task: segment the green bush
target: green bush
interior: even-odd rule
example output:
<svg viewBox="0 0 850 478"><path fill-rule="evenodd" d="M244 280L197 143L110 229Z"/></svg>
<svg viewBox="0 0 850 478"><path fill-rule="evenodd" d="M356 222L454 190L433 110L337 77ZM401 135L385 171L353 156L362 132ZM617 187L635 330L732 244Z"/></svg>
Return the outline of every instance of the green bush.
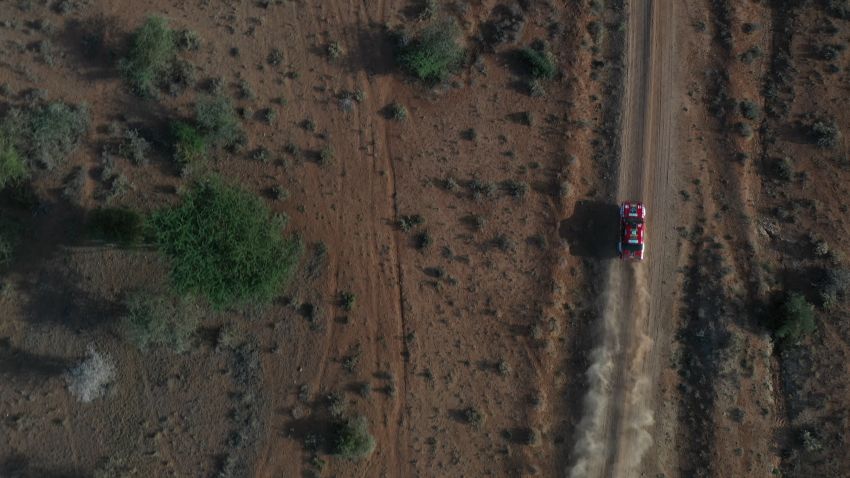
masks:
<svg viewBox="0 0 850 478"><path fill-rule="evenodd" d="M188 349L191 336L194 332L201 317L200 308L191 299L160 296L155 296L145 293L134 293L128 297L125 303L127 312L122 321L122 331L127 339L143 350L156 346L163 346L168 347L178 352L182 352Z"/></svg>
<svg viewBox="0 0 850 478"><path fill-rule="evenodd" d="M739 103L740 110L743 117L749 120L757 120L760 118L761 114L759 107L756 103L748 100L744 100Z"/></svg>
<svg viewBox="0 0 850 478"><path fill-rule="evenodd" d="M88 232L93 237L107 242L128 246L140 243L143 237L144 223L142 216L135 211L122 208L104 208L91 211L88 223Z"/></svg>
<svg viewBox="0 0 850 478"><path fill-rule="evenodd" d="M196 161L201 160L206 156L207 146L204 135L195 127L187 123L180 121L176 121L171 124L171 132L173 148L173 156L175 161L180 167L184 167Z"/></svg>
<svg viewBox="0 0 850 478"><path fill-rule="evenodd" d="M356 296L353 292L340 292L340 306L346 311L352 311L356 303Z"/></svg>
<svg viewBox="0 0 850 478"><path fill-rule="evenodd" d="M369 432L368 427L368 423L365 417L360 416L337 423L335 427L332 442L332 453L346 458L353 459L362 458L371 454L376 446L374 438Z"/></svg>
<svg viewBox="0 0 850 478"><path fill-rule="evenodd" d="M812 305L808 303L802 295L797 293L792 293L786 299L781 308L779 317L780 321L779 326L776 330L776 337L786 342L795 343L816 330L816 324L814 320L814 310Z"/></svg>
<svg viewBox="0 0 850 478"><path fill-rule="evenodd" d="M13 184L27 176L27 171L24 163L11 141L7 140L4 135L0 132L0 190L2 190L8 185Z"/></svg>
<svg viewBox="0 0 850 478"><path fill-rule="evenodd" d="M87 132L89 125L88 109L84 106L73 106L60 102L55 102L25 110L13 109L4 118L0 127L0 131L8 139L11 146L26 159L30 166L38 165L51 170L60 165L79 143L82 136Z"/></svg>
<svg viewBox="0 0 850 478"><path fill-rule="evenodd" d="M519 58L532 77L539 79L551 79L555 76L557 69L553 55L548 51L531 48L525 48L519 51Z"/></svg>
<svg viewBox="0 0 850 478"><path fill-rule="evenodd" d="M456 23L450 19L432 24L421 31L417 37L403 42L397 53L397 62L409 73L421 80L429 82L435 82L442 81L451 74L461 65L464 53L458 42L460 31Z"/></svg>
<svg viewBox="0 0 850 478"><path fill-rule="evenodd" d="M235 143L242 134L238 119L235 111L227 97L220 95L201 98L195 105L195 119L199 128L206 137L206 143L215 147L226 147Z"/></svg>
<svg viewBox="0 0 850 478"><path fill-rule="evenodd" d="M239 188L228 186L215 177L195 184L186 195L180 205L158 211L151 216L150 223L156 244L171 260L171 276L175 289L181 293L189 293L205 297L217 308L253 301L266 301L276 296L284 282L288 279L300 255L301 247L300 240L283 238L284 220L273 215L260 199Z"/></svg>
<svg viewBox="0 0 850 478"><path fill-rule="evenodd" d="M165 80L169 74L176 56L175 34L168 26L168 22L163 18L155 16L150 16L141 27L134 32L130 41L130 47L126 57L122 58L119 63L119 67L133 92L141 96L154 96L157 86Z"/></svg>
<svg viewBox="0 0 850 478"><path fill-rule="evenodd" d="M810 141L818 147L824 149L834 148L838 145L838 141L841 135L837 125L834 121L817 120L806 126L806 131Z"/></svg>
<svg viewBox="0 0 850 478"><path fill-rule="evenodd" d="M151 148L150 143L140 134L138 130L132 129L127 129L124 133L123 140L119 147L119 153L130 160L134 164L138 166L146 165L148 161L147 156Z"/></svg>
<svg viewBox="0 0 850 478"><path fill-rule="evenodd" d="M393 102L393 103L389 105L388 110L389 115L393 120L398 121L403 121L407 118L408 114L407 108L404 105L397 102Z"/></svg>

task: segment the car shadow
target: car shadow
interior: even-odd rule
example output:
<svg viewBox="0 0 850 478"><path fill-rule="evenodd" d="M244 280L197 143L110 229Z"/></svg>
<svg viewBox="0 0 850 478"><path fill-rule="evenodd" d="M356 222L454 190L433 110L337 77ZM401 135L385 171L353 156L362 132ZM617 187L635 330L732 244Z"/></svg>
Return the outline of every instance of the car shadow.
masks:
<svg viewBox="0 0 850 478"><path fill-rule="evenodd" d="M618 257L617 246L619 223L619 208L617 204L593 200L581 200L577 202L572 216L562 221L559 226L559 236L569 244L569 253L575 256L599 259L610 259Z"/></svg>

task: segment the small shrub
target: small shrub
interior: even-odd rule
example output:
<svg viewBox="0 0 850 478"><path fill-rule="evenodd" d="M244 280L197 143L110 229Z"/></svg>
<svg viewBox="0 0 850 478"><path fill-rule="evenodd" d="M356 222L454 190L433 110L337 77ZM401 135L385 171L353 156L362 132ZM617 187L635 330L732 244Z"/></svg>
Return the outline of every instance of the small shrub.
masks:
<svg viewBox="0 0 850 478"><path fill-rule="evenodd" d="M509 195L515 198L520 198L524 197L527 192L529 188L528 184L524 182L520 181L512 180L507 180L503 182L502 186Z"/></svg>
<svg viewBox="0 0 850 478"><path fill-rule="evenodd" d="M163 83L167 88L170 95L176 96L192 86L196 82L195 73L195 69L193 65L187 61L183 60L175 60L171 64Z"/></svg>
<svg viewBox="0 0 850 478"><path fill-rule="evenodd" d="M60 102L55 102L25 110L12 109L4 118L0 127L0 131L19 154L23 155L31 166L40 166L50 170L60 165L77 146L89 127L89 114L86 106L73 106Z"/></svg>
<svg viewBox="0 0 850 478"><path fill-rule="evenodd" d="M526 86L528 93L531 97L537 97L537 98L546 96L546 92L541 81L537 78L533 78L527 82Z"/></svg>
<svg viewBox="0 0 850 478"><path fill-rule="evenodd" d="M834 121L816 120L806 127L807 135L812 143L816 145L818 148L827 149L836 147L840 136L840 132L837 125Z"/></svg>
<svg viewBox="0 0 850 478"><path fill-rule="evenodd" d="M270 158L270 154L267 148L261 146L254 150L251 155L251 158L256 161L264 163L268 162Z"/></svg>
<svg viewBox="0 0 850 478"><path fill-rule="evenodd" d="M289 191L284 187L280 185L275 185L271 190L272 198L278 201L284 201L289 198Z"/></svg>
<svg viewBox="0 0 850 478"><path fill-rule="evenodd" d="M737 122L734 127L735 131L742 137L748 139L752 138L753 134L753 129L749 124L741 122Z"/></svg>
<svg viewBox="0 0 850 478"><path fill-rule="evenodd" d="M143 235L143 220L140 214L132 210L121 208L103 208L96 209L90 213L87 229L90 235L100 240L125 246L130 246L141 242Z"/></svg>
<svg viewBox="0 0 850 478"><path fill-rule="evenodd" d="M516 438L517 442L523 445L530 446L536 446L540 444L541 439L540 432L536 428L528 427L524 427L515 431Z"/></svg>
<svg viewBox="0 0 850 478"><path fill-rule="evenodd" d="M399 218L398 223L399 228L404 232L408 232L414 228L420 225L424 224L424 219L421 215L417 214L413 214L411 215L403 215Z"/></svg>
<svg viewBox="0 0 850 478"><path fill-rule="evenodd" d="M513 250L515 246L513 242L507 235L503 234L499 234L493 238L490 242L492 246L498 249L503 252L507 252Z"/></svg>
<svg viewBox="0 0 850 478"><path fill-rule="evenodd" d="M839 266L828 268L825 272L824 276L818 283L820 291L821 302L824 308L828 309L834 306L840 300L846 298L850 289L850 270Z"/></svg>
<svg viewBox="0 0 850 478"><path fill-rule="evenodd" d="M343 55L344 51L340 44L336 41L332 41L327 45L326 50L329 59L334 60L338 59Z"/></svg>
<svg viewBox="0 0 850 478"><path fill-rule="evenodd" d="M340 418L345 413L347 406L346 402L342 393L338 392L331 392L327 397L327 402L328 410L332 417L336 418Z"/></svg>
<svg viewBox="0 0 850 478"><path fill-rule="evenodd" d="M497 369L500 375L505 376L506 376L511 372L511 368L509 363L503 359L500 359L497 364Z"/></svg>
<svg viewBox="0 0 850 478"><path fill-rule="evenodd" d="M240 346L243 342L243 340L233 323L226 323L218 329L215 338L215 347L217 351L228 350L233 350Z"/></svg>
<svg viewBox="0 0 850 478"><path fill-rule="evenodd" d="M256 97L250 85L246 80L242 79L237 85L240 98L246 100L252 100Z"/></svg>
<svg viewBox="0 0 850 478"><path fill-rule="evenodd" d="M295 158L299 158L301 155L301 149L293 142L289 141L284 144L284 152Z"/></svg>
<svg viewBox="0 0 850 478"><path fill-rule="evenodd" d="M340 306L346 311L352 311L356 302L356 295L351 292L342 292L340 295Z"/></svg>
<svg viewBox="0 0 850 478"><path fill-rule="evenodd" d="M327 165L333 160L334 156L334 148L330 145L326 145L319 152L318 161L320 165Z"/></svg>
<svg viewBox="0 0 850 478"><path fill-rule="evenodd" d="M759 119L761 114L759 107L757 104L751 101L745 100L746 101L741 101L739 105L742 116L747 119L755 121Z"/></svg>
<svg viewBox="0 0 850 478"><path fill-rule="evenodd" d="M416 248L421 251L426 249L432 245L433 241L431 236L428 231L423 231L419 233L414 237L414 243Z"/></svg>
<svg viewBox="0 0 850 478"><path fill-rule="evenodd" d="M267 61L269 65L275 66L279 66L283 62L284 58L283 52L277 48L273 48L267 57Z"/></svg>
<svg viewBox="0 0 850 478"><path fill-rule="evenodd" d="M786 299L781 307L779 317L780 323L775 333L776 337L788 343L795 343L816 330L816 324L814 318L814 309L801 294L795 293L791 293Z"/></svg>
<svg viewBox="0 0 850 478"><path fill-rule="evenodd" d="M790 181L793 177L794 170L793 165L791 159L787 157L782 158L774 161L773 171L776 178L782 181Z"/></svg>
<svg viewBox="0 0 850 478"><path fill-rule="evenodd" d="M183 169L190 164L204 159L207 151L207 147L204 135L195 127L185 122L177 121L171 124L171 132L173 148L173 156L176 163Z"/></svg>
<svg viewBox="0 0 850 478"><path fill-rule="evenodd" d="M369 433L367 420L363 416L358 416L350 419L338 422L334 428L332 442L332 453L348 459L357 459L365 457L371 454L375 447L375 441L373 436Z"/></svg>
<svg viewBox="0 0 850 478"><path fill-rule="evenodd" d="M126 338L142 350L146 350L154 346L164 346L179 352L187 350L190 344L190 337L194 332L201 317L200 309L191 299L160 296L155 296L148 293L138 292L129 296L125 302L127 313L122 322L122 331Z"/></svg>
<svg viewBox="0 0 850 478"><path fill-rule="evenodd" d="M750 48L744 52L740 56L740 60L745 64L752 64L756 60L763 56L763 51L757 46L755 46Z"/></svg>
<svg viewBox="0 0 850 478"><path fill-rule="evenodd" d="M126 57L119 62L119 67L130 87L135 93L141 96L153 96L157 85L162 83L166 78L176 57L176 49L174 32L168 28L168 22L163 18L155 16L150 16L141 27L134 32L130 41L131 45Z"/></svg>
<svg viewBox="0 0 850 478"><path fill-rule="evenodd" d="M69 392L78 400L84 403L88 403L104 395L115 379L116 371L114 363L108 355L98 353L92 345L88 347L86 358L75 367L69 370L65 375Z"/></svg>
<svg viewBox="0 0 850 478"><path fill-rule="evenodd" d="M557 193L558 197L563 198L567 198L571 195L572 191L572 187L569 181L564 180L559 183L557 189Z"/></svg>
<svg viewBox="0 0 850 478"><path fill-rule="evenodd" d="M148 161L147 156L151 148L150 143L140 135L138 131L134 129L126 129L123 140L119 148L119 154L127 158L134 164L139 166L146 165Z"/></svg>
<svg viewBox="0 0 850 478"><path fill-rule="evenodd" d="M70 175L66 179L63 185L62 196L66 199L76 204L80 204L83 198L83 194L85 189L87 173L82 167L76 167Z"/></svg>
<svg viewBox="0 0 850 478"><path fill-rule="evenodd" d="M228 98L222 95L210 96L199 99L195 106L195 120L206 138L205 142L214 147L229 147L236 143L243 134L236 114Z"/></svg>
<svg viewBox="0 0 850 478"><path fill-rule="evenodd" d="M266 108L261 111L261 115L263 122L269 125L273 124L277 118L277 111L272 108Z"/></svg>
<svg viewBox="0 0 850 478"><path fill-rule="evenodd" d="M518 52L519 59L527 70L528 74L537 79L553 79L557 71L557 67L553 55L546 50L530 48L524 48Z"/></svg>
<svg viewBox="0 0 850 478"><path fill-rule="evenodd" d="M248 120L253 118L254 114L254 109L250 106L245 106L240 108L239 109L238 107L237 112L239 116L242 120Z"/></svg>
<svg viewBox="0 0 850 478"><path fill-rule="evenodd" d="M460 66L464 55L463 50L457 43L460 35L460 29L454 21L447 20L435 23L423 29L417 37L408 41L402 41L397 51L396 58L401 67L418 79L428 82L438 82L444 80Z"/></svg>
<svg viewBox="0 0 850 478"><path fill-rule="evenodd" d="M23 161L11 141L6 139L2 132L0 132L0 192L7 186L15 184L27 176L27 170Z"/></svg>
<svg viewBox="0 0 850 478"><path fill-rule="evenodd" d="M846 47L843 45L831 44L827 44L818 48L817 55L819 58L825 61L833 61L838 59Z"/></svg>
<svg viewBox="0 0 850 478"><path fill-rule="evenodd" d="M472 179L467 186L471 193L474 199L479 199L483 197L492 197L496 192L496 186L492 183L483 181L476 179Z"/></svg>
<svg viewBox="0 0 850 478"><path fill-rule="evenodd" d="M201 43L200 35L194 31L186 29L183 29L173 34L175 37L175 43L178 49L186 51L196 51L200 49Z"/></svg>
<svg viewBox="0 0 850 478"><path fill-rule="evenodd" d="M212 178L194 185L178 206L164 209L153 214L150 221L156 244L172 260L171 276L175 289L181 293L189 293L205 297L217 308L253 301L266 301L276 296L282 286L290 276L301 252L300 240L283 238L284 219L272 215L260 199L239 188L225 185L220 179Z"/></svg>
<svg viewBox="0 0 850 478"><path fill-rule="evenodd" d="M407 118L408 114L406 107L398 102L395 102L390 105L388 110L391 118L396 121L402 121Z"/></svg>
<svg viewBox="0 0 850 478"><path fill-rule="evenodd" d="M482 216L477 214L473 214L463 218L463 222L464 222L475 231L481 231L486 224L486 219Z"/></svg>
<svg viewBox="0 0 850 478"><path fill-rule="evenodd" d="M462 415L465 422L475 427L479 427L483 425L485 418L484 414L474 407L469 407L463 410Z"/></svg>

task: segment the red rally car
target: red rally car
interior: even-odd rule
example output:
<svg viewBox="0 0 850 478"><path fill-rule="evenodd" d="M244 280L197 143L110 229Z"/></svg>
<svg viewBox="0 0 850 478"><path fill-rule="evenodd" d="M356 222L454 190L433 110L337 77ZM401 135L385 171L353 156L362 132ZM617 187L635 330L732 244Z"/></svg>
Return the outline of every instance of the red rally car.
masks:
<svg viewBox="0 0 850 478"><path fill-rule="evenodd" d="M621 203L620 210L620 239L618 245L619 254L621 259L626 260L643 260L645 249L644 239L645 235L645 221L646 209L641 202L629 201Z"/></svg>

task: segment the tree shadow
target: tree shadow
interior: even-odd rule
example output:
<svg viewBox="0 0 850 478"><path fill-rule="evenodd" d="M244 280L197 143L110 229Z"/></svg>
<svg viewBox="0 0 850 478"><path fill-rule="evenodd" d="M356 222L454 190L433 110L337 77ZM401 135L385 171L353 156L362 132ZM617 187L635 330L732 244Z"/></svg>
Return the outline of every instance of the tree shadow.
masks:
<svg viewBox="0 0 850 478"><path fill-rule="evenodd" d="M81 474L77 472L65 470L47 469L31 463L30 459L17 453L14 453L0 460L0 476L4 477L25 478L84 478L88 475Z"/></svg>
<svg viewBox="0 0 850 478"><path fill-rule="evenodd" d="M591 200L580 200L576 204L573 216L560 222L559 234L562 239L568 241L570 254L575 256L599 259L609 259L617 257L617 252L616 248L619 224L619 208L617 204Z"/></svg>
<svg viewBox="0 0 850 478"><path fill-rule="evenodd" d="M394 55L395 49L390 33L384 25L376 23L370 23L365 29L360 25L353 25L347 28L345 36L351 38L356 38L356 42L351 51L341 62L345 69L351 72L363 71L369 75L385 75L393 72L395 65Z"/></svg>
<svg viewBox="0 0 850 478"><path fill-rule="evenodd" d="M7 337L0 340L0 374L8 377L20 379L33 377L43 379L60 375L72 365L72 361L61 357L35 354L12 345Z"/></svg>
<svg viewBox="0 0 850 478"><path fill-rule="evenodd" d="M78 329L87 329L94 328L121 315L124 306L95 295L81 288L84 279L79 273L63 268L43 268L35 274L25 279L21 288L28 297L24 306L24 314L34 324L55 324Z"/></svg>
<svg viewBox="0 0 850 478"><path fill-rule="evenodd" d="M117 17L106 15L101 13L82 20L72 19L66 22L65 27L57 36L62 45L66 46L74 61L78 66L83 65L76 71L84 78L91 81L113 78L119 74L115 66L118 59L120 48L127 40L127 35L120 33L118 27Z"/></svg>
<svg viewBox="0 0 850 478"><path fill-rule="evenodd" d="M0 193L0 216L4 221L14 224L14 235L17 239L13 258L5 270L16 274L20 277L15 289L21 294L25 316L34 323L57 323L65 326L83 328L99 325L103 320L114 317L117 311L116 306L82 289L83 277L65 267L62 258L67 255L65 247L82 244L85 240L85 210L73 203L44 200L35 193L29 184L21 184Z"/></svg>

